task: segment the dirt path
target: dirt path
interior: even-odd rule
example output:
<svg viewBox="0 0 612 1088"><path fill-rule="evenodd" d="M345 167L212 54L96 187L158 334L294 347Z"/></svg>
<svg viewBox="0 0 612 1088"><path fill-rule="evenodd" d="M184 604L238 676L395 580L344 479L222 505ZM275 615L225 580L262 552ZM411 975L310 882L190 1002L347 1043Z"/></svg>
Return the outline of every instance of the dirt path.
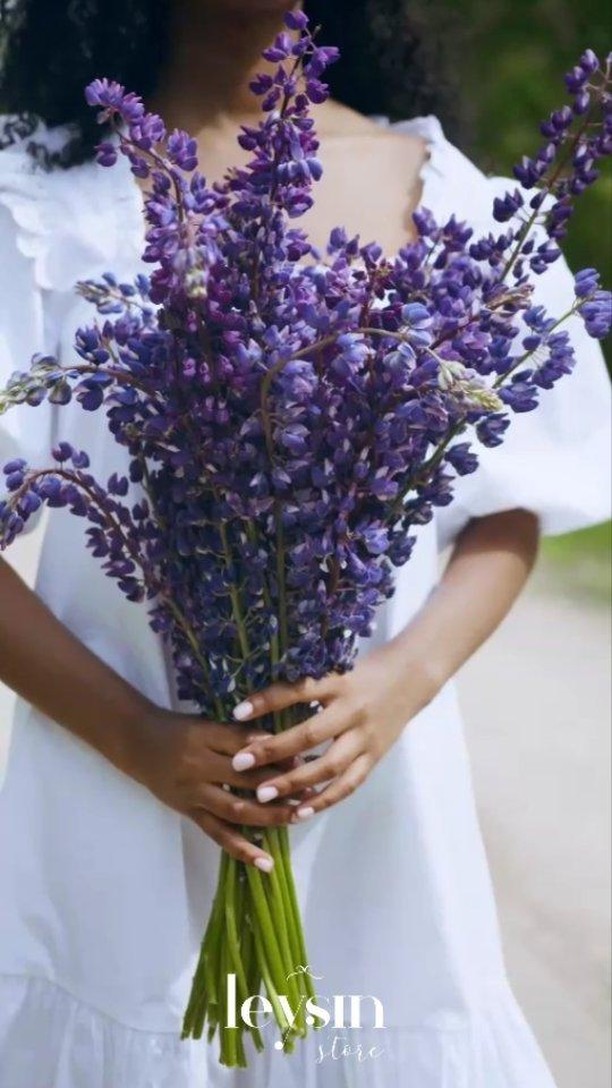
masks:
<svg viewBox="0 0 612 1088"><path fill-rule="evenodd" d="M559 597L540 575L487 646L466 666L461 681L462 703L467 723L475 786L496 887L510 973L522 1005L557 1076L559 1088L610 1088L609 1016L610 908L610 623L607 609Z"/></svg>
<svg viewBox="0 0 612 1088"><path fill-rule="evenodd" d="M608 1036L609 998L610 753L609 748L610 698L609 680L610 630L608 610L559 596L540 574L496 635L463 671L461 689L480 811L497 890L510 974L519 998L557 1075L559 1088L610 1088L610 1066ZM0 767L8 739L9 695L0 688ZM36 557L36 541L20 545L18 566L30 577Z"/></svg>

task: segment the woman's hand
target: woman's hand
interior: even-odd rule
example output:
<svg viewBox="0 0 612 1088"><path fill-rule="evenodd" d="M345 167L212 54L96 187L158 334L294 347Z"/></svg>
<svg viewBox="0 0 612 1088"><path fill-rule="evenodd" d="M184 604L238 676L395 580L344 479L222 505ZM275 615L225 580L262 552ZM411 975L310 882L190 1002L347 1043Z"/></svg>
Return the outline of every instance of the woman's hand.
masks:
<svg viewBox="0 0 612 1088"><path fill-rule="evenodd" d="M256 800L237 796L224 787L231 786L247 791L255 791L269 775L269 770L239 773L232 767L232 758L244 745L247 736L266 736L255 729L246 734L243 726L222 724L201 718L153 708L134 731L134 744L127 772L147 788L163 803L190 818L231 856L269 872L274 864L270 855L241 834L237 826L267 827L290 823L295 809L288 804L264 805Z"/></svg>
<svg viewBox="0 0 612 1088"><path fill-rule="evenodd" d="M298 703L319 702L324 708L304 723L274 737L266 736L243 747L234 758L233 767L244 774L317 747L328 740L332 742L323 755L285 773L269 772L257 791L262 803L286 797L295 790L331 783L295 812L294 818L304 819L342 800L358 787L398 737L404 727L498 626L526 581L537 554L539 532L537 517L519 508L471 521L463 530L438 586L432 591L417 614L397 636L359 660L353 670L342 675L331 674L319 681L308 679L294 685L276 683L234 709L235 718L244 722Z"/></svg>
<svg viewBox="0 0 612 1088"><path fill-rule="evenodd" d="M305 722L275 736L267 734L243 747L234 757L232 767L242 775L252 774L270 764L295 757L328 741L333 741L322 755L282 773L268 770L257 790L259 801L267 803L293 795L297 791L327 784L323 790L310 796L307 804L293 811L294 820L305 819L339 802L354 792L397 739L408 721L432 699L438 684L416 660L411 662L399 640L392 640L384 646L370 652L349 672L342 674L332 673L320 680L306 679L295 684L277 683L252 696L234 709L235 718L244 721L300 703L318 702L324 708Z"/></svg>
<svg viewBox="0 0 612 1088"><path fill-rule="evenodd" d="M248 733L238 725L213 723L200 718L160 709L81 643L49 610L1 557L0 560L0 679L47 716L94 749L120 771L140 782L164 803L194 820L206 833L233 856L269 872L273 858L241 834L239 825L259 827L288 824L294 809L285 803L266 807L252 798L239 798L222 787L227 785L253 791L271 773L267 770L245 775L233 771L231 757L243 746Z"/></svg>

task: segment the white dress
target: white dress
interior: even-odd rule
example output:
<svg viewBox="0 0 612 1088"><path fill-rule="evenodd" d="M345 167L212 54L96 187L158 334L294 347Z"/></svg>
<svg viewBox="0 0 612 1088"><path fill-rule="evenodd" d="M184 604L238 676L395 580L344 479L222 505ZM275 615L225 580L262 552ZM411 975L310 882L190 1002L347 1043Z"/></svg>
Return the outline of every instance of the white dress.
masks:
<svg viewBox="0 0 612 1088"><path fill-rule="evenodd" d="M339 807L292 831L294 861L312 965L325 995L373 994L383 1003L386 1027L318 1033L287 1058L269 1046L243 1073L218 1067L216 1047L179 1041L179 1030L196 956L217 878L218 850L197 828L112 767L98 753L21 701L17 709L6 779L0 797L0 1088L553 1088L553 1079L508 986L490 880L475 809L463 731L452 683L410 725L364 786ZM110 171L92 163L49 174L32 172L25 152L18 147L0 153L0 380L43 348L70 359L75 327L92 320L92 309L72 292L76 280L112 270L127 278L138 269L142 235L141 197L125 163ZM600 347L572 320L579 361L576 372L542 397L541 411L516 418L505 446L484 452L480 472L462 480L458 500L422 532L412 561L399 572L397 592L384 608L371 643L388 638L405 625L437 580L437 553L471 517L522 505L539 513L545 533L569 530L607 517L608 388ZM61 510L50 512L36 591L80 639L149 697L170 706L171 686L166 656L141 607L126 602L82 545L83 523ZM422 171L423 203L441 217L453 212L487 230L492 199L509 181L488 178L447 139L436 116L402 122L397 129L425 136L431 154ZM103 413L90 414L75 404L59 409L18 409L0 420L0 459L17 450L43 465L56 435L90 451L94 470L104 479L126 456L107 434ZM568 265L559 261L537 290L557 314L572 295ZM356 1056L318 1061L320 1046L330 1049L334 1036L384 1053L360 1062Z"/></svg>

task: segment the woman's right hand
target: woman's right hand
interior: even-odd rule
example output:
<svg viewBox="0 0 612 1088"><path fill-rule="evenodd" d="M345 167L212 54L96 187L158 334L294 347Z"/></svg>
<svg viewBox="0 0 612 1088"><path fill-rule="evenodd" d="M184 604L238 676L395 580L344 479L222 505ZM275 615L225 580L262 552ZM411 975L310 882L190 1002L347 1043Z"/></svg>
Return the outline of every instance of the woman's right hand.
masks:
<svg viewBox="0 0 612 1088"><path fill-rule="evenodd" d="M165 804L193 820L205 833L234 858L267 872L273 867L273 860L267 852L240 833L239 826L266 827L290 824L295 810L289 803L262 804L255 798L241 797L223 787L231 786L243 791L255 791L270 774L269 768L250 772L237 772L232 767L232 759L248 739L263 735L263 731L229 723L219 723L198 717L153 707L140 721L136 730L128 772Z"/></svg>
<svg viewBox="0 0 612 1088"><path fill-rule="evenodd" d="M267 853L240 833L240 826L263 827L289 823L293 808L285 801L270 805L229 793L223 785L254 791L270 773L270 768L249 772L234 772L231 759L258 731L256 727L233 724L220 724L158 708L72 634L0 556L0 680L50 718L99 752L105 759L149 789L159 800L189 817L232 856L267 871L273 862Z"/></svg>

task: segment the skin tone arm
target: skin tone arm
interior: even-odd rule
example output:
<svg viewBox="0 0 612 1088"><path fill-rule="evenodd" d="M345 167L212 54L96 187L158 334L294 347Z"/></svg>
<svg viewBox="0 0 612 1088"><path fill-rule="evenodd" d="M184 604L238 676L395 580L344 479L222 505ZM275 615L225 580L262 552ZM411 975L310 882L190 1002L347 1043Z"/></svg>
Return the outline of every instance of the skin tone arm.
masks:
<svg viewBox="0 0 612 1088"><path fill-rule="evenodd" d="M306 819L343 800L363 782L401 734L407 723L433 699L443 685L495 630L520 593L537 556L539 530L536 516L520 509L471 521L461 534L442 579L420 611L397 636L359 660L354 669L342 675L332 674L318 681L308 679L294 685L276 683L238 706L233 714L241 721L250 721L270 711L317 700L323 708L307 721L275 737L264 737L244 747L233 759L234 768L246 774L305 752L326 742L332 742L322 755L282 774L272 770L257 792L262 803L275 802L300 788L319 787L308 801L293 812L293 820Z"/></svg>
<svg viewBox="0 0 612 1088"><path fill-rule="evenodd" d="M4 560L0 559L0 680L49 717L94 748L120 770L148 788L161 801L193 820L202 830L234 856L269 872L273 862L265 851L247 841L237 825L261 826L288 823L293 810L285 803L269 807L233 796L222 788L224 783L253 791L270 770L241 775L232 769L231 758L246 740L244 727L207 721L202 718L172 712L155 706L75 638Z"/></svg>

